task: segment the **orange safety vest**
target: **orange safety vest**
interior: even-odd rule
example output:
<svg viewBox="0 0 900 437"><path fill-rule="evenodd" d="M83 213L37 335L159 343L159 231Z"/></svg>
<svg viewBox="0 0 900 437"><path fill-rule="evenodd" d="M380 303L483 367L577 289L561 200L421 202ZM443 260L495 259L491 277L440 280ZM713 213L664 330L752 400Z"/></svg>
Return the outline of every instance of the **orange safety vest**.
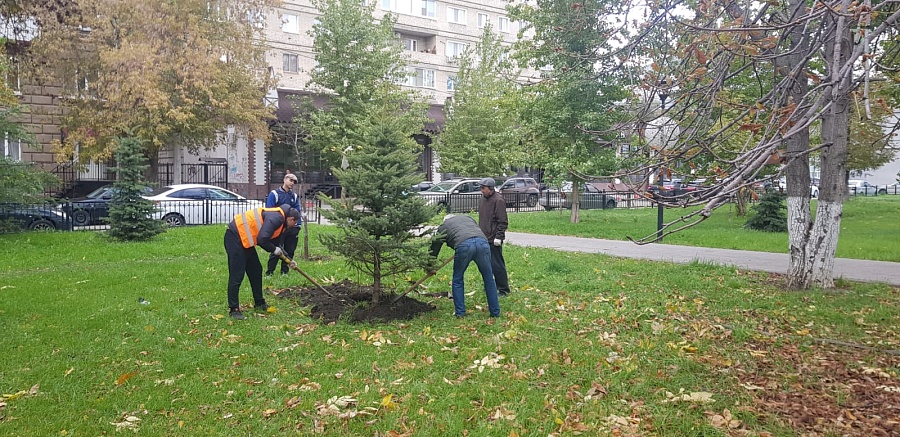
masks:
<svg viewBox="0 0 900 437"><path fill-rule="evenodd" d="M284 219L285 214L282 208L277 207L275 208L262 208L252 209L240 214L236 215L234 219L237 230L244 248L251 248L256 246L258 235L263 225L262 212L279 212ZM270 238L273 240L280 235L284 226L277 229Z"/></svg>

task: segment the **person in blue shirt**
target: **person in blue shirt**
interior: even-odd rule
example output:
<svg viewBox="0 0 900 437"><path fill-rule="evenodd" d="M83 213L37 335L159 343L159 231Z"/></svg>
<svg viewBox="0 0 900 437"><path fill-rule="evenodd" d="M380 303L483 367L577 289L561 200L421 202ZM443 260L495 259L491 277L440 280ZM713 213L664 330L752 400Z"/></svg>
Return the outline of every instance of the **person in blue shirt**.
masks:
<svg viewBox="0 0 900 437"><path fill-rule="evenodd" d="M270 192L266 199L266 208L272 208L287 205L301 212L298 193L293 192L293 188L298 182L298 178L293 174L289 173L285 175L282 187L280 187ZM302 219L297 221L296 225L282 233L281 246L285 255L293 260L298 243L299 232L302 224ZM267 265L266 275L271 276L274 272L280 258L271 253ZM288 274L290 267L287 263L282 261L281 268L281 273L284 275Z"/></svg>

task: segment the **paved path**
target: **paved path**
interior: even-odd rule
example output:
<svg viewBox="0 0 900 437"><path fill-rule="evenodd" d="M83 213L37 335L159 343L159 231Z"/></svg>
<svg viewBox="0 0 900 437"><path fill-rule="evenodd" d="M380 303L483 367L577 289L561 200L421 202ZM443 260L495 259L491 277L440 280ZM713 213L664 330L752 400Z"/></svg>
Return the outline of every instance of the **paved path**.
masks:
<svg viewBox="0 0 900 437"><path fill-rule="evenodd" d="M591 253L600 253L612 256L679 263L687 263L698 261L712 264L729 265L753 271L763 271L786 274L790 259L787 254L660 244L637 245L628 241L607 240L588 238L507 232L507 242L514 245L546 248L564 251ZM890 262L837 258L834 267L834 277L863 282L880 282L900 287L900 263ZM322 218L321 224L328 224L327 220Z"/></svg>
<svg viewBox="0 0 900 437"><path fill-rule="evenodd" d="M637 245L631 242L577 237L557 236L507 232L507 242L513 245L548 248L563 251L590 253L600 253L612 256L682 263L697 261L713 264L730 265L749 270L786 273L789 263L788 254L697 247L660 244ZM834 277L863 282L880 282L900 287L900 263L837 258L834 267Z"/></svg>

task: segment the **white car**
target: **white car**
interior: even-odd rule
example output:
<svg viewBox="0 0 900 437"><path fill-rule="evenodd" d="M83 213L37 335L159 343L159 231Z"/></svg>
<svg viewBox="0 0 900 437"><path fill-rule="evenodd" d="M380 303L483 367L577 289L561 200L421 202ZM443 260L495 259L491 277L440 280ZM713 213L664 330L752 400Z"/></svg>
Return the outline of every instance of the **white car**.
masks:
<svg viewBox="0 0 900 437"><path fill-rule="evenodd" d="M871 184L865 180L858 180L852 179L848 181L848 190L850 195L860 195L869 196L886 194L887 190L883 187L879 189L877 186Z"/></svg>
<svg viewBox="0 0 900 437"><path fill-rule="evenodd" d="M157 189L150 195L144 197L154 202L157 211L151 217L162 220L169 226L180 226L184 225L229 223L236 215L250 209L260 208L265 206L264 202L257 200L250 200L220 187L200 184L176 184Z"/></svg>

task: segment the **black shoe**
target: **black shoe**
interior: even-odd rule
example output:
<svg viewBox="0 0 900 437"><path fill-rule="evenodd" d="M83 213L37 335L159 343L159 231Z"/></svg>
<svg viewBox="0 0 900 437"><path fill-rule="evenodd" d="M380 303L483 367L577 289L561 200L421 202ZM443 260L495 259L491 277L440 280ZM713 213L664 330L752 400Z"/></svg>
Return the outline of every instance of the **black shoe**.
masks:
<svg viewBox="0 0 900 437"><path fill-rule="evenodd" d="M267 271L266 273L265 271L265 276L272 276L274 272L272 271Z"/></svg>
<svg viewBox="0 0 900 437"><path fill-rule="evenodd" d="M269 309L267 302L263 302L262 304L256 305L254 307L255 310L265 312Z"/></svg>
<svg viewBox="0 0 900 437"><path fill-rule="evenodd" d="M230 311L229 316L237 320L243 320L246 318L242 313L239 308L231 308Z"/></svg>
<svg viewBox="0 0 900 437"><path fill-rule="evenodd" d="M500 292L497 294L501 297L505 297L509 296L510 293L508 292Z"/></svg>

